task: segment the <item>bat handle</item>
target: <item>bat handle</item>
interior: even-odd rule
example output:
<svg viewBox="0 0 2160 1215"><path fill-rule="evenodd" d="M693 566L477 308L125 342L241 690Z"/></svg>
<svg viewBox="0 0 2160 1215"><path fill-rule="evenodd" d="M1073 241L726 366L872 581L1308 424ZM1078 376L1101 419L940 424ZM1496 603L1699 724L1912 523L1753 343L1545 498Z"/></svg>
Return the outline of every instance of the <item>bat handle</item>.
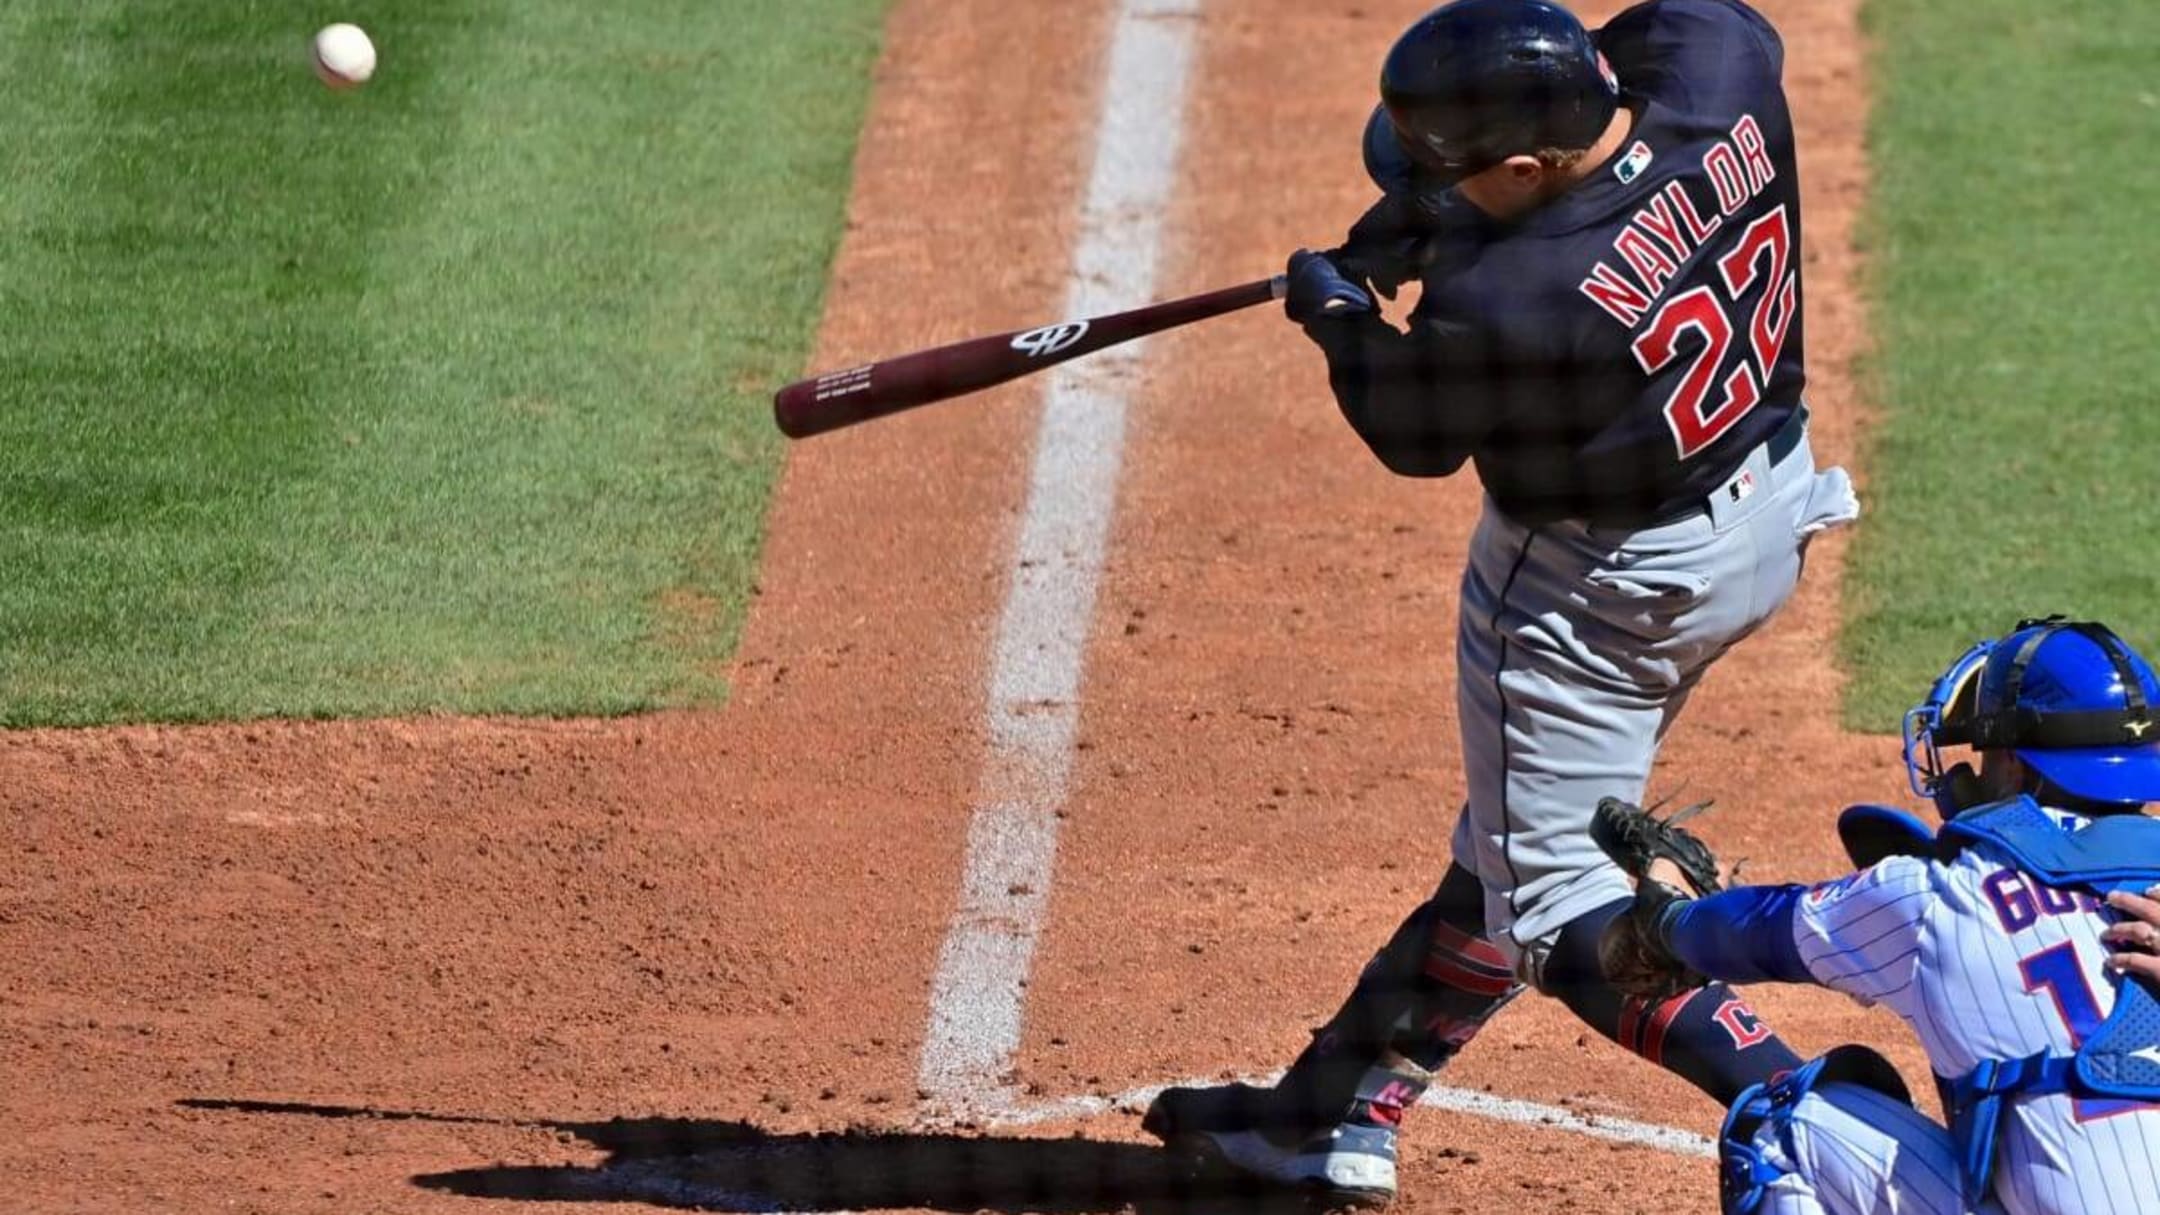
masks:
<svg viewBox="0 0 2160 1215"><path fill-rule="evenodd" d="M1288 275L1278 275L1269 280L1270 298L1277 300L1284 299L1287 293L1288 283Z"/></svg>

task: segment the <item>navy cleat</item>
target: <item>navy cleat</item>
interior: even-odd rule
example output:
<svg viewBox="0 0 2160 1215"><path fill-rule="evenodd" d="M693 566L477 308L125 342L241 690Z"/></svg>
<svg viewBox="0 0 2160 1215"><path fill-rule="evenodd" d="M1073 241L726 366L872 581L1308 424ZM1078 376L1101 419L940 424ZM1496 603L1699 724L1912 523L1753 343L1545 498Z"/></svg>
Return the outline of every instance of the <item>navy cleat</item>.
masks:
<svg viewBox="0 0 2160 1215"><path fill-rule="evenodd" d="M1376 1068L1369 1072L1348 1115L1331 1126L1316 1127L1298 1121L1275 1090L1242 1084L1164 1090L1149 1106L1142 1127L1163 1141L1168 1150L1225 1167L1267 1185L1304 1191L1327 1206L1385 1207L1397 1194L1397 1141L1403 1110L1423 1092L1426 1079Z"/></svg>

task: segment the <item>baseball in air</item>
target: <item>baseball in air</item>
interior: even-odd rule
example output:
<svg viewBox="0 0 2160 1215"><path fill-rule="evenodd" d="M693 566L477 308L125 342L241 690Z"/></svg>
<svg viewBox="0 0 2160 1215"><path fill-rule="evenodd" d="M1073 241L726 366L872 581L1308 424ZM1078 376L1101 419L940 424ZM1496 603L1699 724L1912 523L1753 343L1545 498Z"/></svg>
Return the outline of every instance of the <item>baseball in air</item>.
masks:
<svg viewBox="0 0 2160 1215"><path fill-rule="evenodd" d="M313 43L313 68L323 83L336 91L357 88L372 76L377 62L376 50L368 35L356 25L340 23L327 26L315 35Z"/></svg>

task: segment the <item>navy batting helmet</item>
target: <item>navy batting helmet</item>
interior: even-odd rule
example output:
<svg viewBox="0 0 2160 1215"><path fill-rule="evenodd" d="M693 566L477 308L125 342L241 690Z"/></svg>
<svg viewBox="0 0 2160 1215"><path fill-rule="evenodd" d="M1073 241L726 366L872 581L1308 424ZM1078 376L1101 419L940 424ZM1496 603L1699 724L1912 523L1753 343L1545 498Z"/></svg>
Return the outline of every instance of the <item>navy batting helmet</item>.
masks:
<svg viewBox="0 0 2160 1215"><path fill-rule="evenodd" d="M1433 176L1436 184L1450 185L1512 157L1549 149L1575 150L1590 147L1611 121L1619 102L1619 83L1601 59L1590 32L1566 9L1545 0L1457 0L1427 14L1398 39L1386 58L1380 81L1381 100L1405 152Z"/></svg>

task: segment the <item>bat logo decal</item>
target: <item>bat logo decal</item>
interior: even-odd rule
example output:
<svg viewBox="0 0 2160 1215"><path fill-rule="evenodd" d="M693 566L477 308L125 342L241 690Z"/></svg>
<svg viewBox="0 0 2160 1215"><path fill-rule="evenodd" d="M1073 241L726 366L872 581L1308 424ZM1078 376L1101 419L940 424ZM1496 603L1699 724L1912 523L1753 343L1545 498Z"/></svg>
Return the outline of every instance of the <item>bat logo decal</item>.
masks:
<svg viewBox="0 0 2160 1215"><path fill-rule="evenodd" d="M1034 358L1043 358L1062 352L1080 341L1088 333L1090 322L1084 320L1066 322L1039 328L1016 335L1010 343L1012 349L1022 352Z"/></svg>

